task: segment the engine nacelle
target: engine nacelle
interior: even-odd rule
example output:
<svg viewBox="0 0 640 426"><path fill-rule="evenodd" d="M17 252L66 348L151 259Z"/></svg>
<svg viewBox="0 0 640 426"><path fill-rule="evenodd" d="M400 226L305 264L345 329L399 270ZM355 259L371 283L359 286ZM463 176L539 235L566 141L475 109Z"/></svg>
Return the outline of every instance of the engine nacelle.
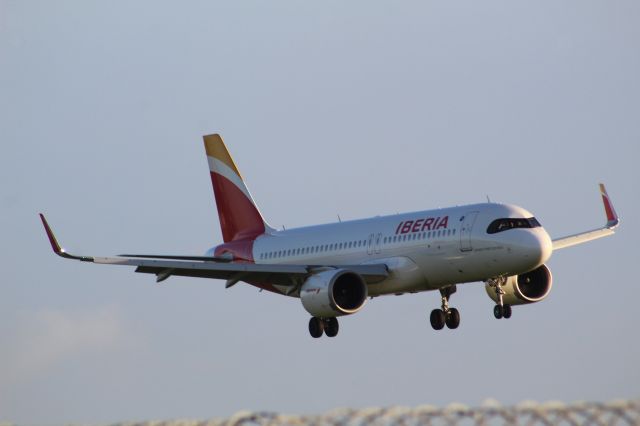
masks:
<svg viewBox="0 0 640 426"><path fill-rule="evenodd" d="M366 284L361 276L351 271L341 269L324 271L310 276L303 284L300 291L300 299L305 309L312 315L316 317L332 317L352 314L358 311L364 306L368 293Z"/></svg>
<svg viewBox="0 0 640 426"><path fill-rule="evenodd" d="M507 305L520 305L538 302L547 297L552 287L552 273L546 265L542 265L535 269L520 275L507 277L507 282L502 288L507 293L503 295L503 302ZM497 303L498 299L494 288L487 284L485 288L489 297Z"/></svg>

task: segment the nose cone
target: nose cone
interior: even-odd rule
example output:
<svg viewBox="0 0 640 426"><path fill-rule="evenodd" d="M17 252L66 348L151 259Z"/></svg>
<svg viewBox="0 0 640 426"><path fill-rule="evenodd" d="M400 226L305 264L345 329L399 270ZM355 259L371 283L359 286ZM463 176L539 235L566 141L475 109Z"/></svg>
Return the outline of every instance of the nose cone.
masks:
<svg viewBox="0 0 640 426"><path fill-rule="evenodd" d="M538 242L540 263L542 264L546 263L552 254L553 248L553 244L551 239L547 232L541 228L536 231L538 235Z"/></svg>
<svg viewBox="0 0 640 426"><path fill-rule="evenodd" d="M535 229L531 229L523 230L519 239L516 250L523 260L532 268L534 268L543 264L549 259L552 253L552 242L549 236L545 230L541 228L537 228Z"/></svg>

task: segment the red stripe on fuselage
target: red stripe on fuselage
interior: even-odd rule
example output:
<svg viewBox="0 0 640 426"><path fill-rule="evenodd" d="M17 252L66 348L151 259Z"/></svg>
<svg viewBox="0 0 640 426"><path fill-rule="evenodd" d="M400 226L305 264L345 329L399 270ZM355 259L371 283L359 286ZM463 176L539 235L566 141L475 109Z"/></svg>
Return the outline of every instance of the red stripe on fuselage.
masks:
<svg viewBox="0 0 640 426"><path fill-rule="evenodd" d="M254 263L253 253L252 252L255 239L243 239L224 243L216 247L214 252L214 256L218 257L228 253L232 254L235 261ZM268 291L280 294L283 294L271 284L262 282L248 281L249 284Z"/></svg>
<svg viewBox="0 0 640 426"><path fill-rule="evenodd" d="M223 243L215 247L214 254L215 257L222 257L226 254L232 254L234 261L243 261L249 263L254 263L253 252L254 239L243 239Z"/></svg>

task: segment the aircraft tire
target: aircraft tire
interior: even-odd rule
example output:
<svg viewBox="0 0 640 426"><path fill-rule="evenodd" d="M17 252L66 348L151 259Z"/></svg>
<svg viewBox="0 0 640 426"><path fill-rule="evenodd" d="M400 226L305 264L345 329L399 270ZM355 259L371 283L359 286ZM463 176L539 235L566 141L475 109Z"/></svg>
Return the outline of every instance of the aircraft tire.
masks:
<svg viewBox="0 0 640 426"><path fill-rule="evenodd" d="M460 316L459 311L455 308L450 308L448 313L446 315L446 326L450 329L457 329L460 323Z"/></svg>
<svg viewBox="0 0 640 426"><path fill-rule="evenodd" d="M314 317L312 317L309 322L309 331L310 335L314 338L318 338L322 336L324 330L324 326L323 322L320 318Z"/></svg>
<svg viewBox="0 0 640 426"><path fill-rule="evenodd" d="M503 306L497 305L495 305L493 310L494 314L495 319L499 319L503 318L504 312Z"/></svg>
<svg viewBox="0 0 640 426"><path fill-rule="evenodd" d="M339 324L338 319L334 317L329 317L331 318L326 318L324 321L324 331L327 337L334 337L338 334L339 328Z"/></svg>
<svg viewBox="0 0 640 426"><path fill-rule="evenodd" d="M512 316L512 307L509 305L504 305L503 310L503 318L508 319Z"/></svg>
<svg viewBox="0 0 640 426"><path fill-rule="evenodd" d="M430 317L430 321L431 325L434 330L441 330L445 325L446 320L445 313L440 309L435 309L431 312Z"/></svg>

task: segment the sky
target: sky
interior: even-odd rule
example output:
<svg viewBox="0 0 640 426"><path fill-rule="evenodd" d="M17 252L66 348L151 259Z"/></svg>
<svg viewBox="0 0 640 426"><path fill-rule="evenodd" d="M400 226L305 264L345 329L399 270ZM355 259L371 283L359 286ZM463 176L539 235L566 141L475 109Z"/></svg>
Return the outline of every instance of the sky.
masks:
<svg viewBox="0 0 640 426"><path fill-rule="evenodd" d="M0 0L0 217L2 272L0 283L0 420L23 424L100 423L155 419L225 417L243 409L309 414L345 407L463 403L477 406L490 397L509 405L524 400L603 401L640 396L638 252L640 101L640 3L633 1L477 1L170 2L24 1ZM309 315L298 301L239 284L225 291L223 281L173 277L161 284L131 269L67 261L53 256L36 213L44 212L62 244L72 253L91 255L134 253L200 254L222 241L201 136L221 132L263 214L273 226L296 226L471 203L487 200L517 204L533 212L553 238L601 226L605 219L596 184L604 182L623 222L615 236L554 253L548 264L555 280L550 296L540 303L515 308L511 320L496 321L482 283L461 284L450 302L463 316L459 330L434 332L427 315L441 303L438 292L376 298L355 315L341 318L340 336L315 340L306 331Z"/></svg>

